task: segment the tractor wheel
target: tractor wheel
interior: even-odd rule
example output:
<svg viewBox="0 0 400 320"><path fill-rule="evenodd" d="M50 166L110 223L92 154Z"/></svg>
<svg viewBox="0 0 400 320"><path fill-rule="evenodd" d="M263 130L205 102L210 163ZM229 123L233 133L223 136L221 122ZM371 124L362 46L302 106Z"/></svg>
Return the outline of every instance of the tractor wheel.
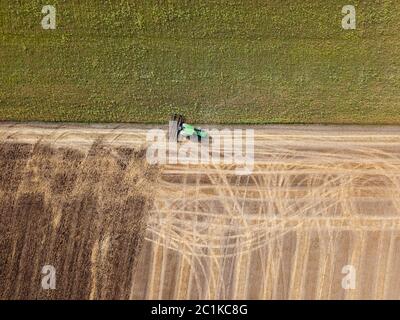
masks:
<svg viewBox="0 0 400 320"><path fill-rule="evenodd" d="M181 115L177 116L178 129L179 128L181 128L184 122L185 121L183 116Z"/></svg>

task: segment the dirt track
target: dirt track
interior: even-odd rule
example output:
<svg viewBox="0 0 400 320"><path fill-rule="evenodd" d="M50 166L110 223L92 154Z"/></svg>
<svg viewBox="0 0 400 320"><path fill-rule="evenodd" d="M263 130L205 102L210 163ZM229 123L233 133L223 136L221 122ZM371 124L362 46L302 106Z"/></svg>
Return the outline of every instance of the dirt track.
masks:
<svg viewBox="0 0 400 320"><path fill-rule="evenodd" d="M146 237L129 295L131 299L174 298L212 299L225 298L244 299L297 298L322 299L383 298L400 299L400 293L400 153L400 128L295 126L289 127L256 128L255 137L255 169L251 176L235 176L232 167L193 165L168 165L164 167L161 182L146 232ZM34 142L38 139L61 146L68 145L87 149L96 138L102 137L105 144L137 146L143 144L146 128L137 129L133 126L104 127L24 125L1 124L0 139L9 141ZM344 276L341 272L344 265L354 265L356 272L356 290L344 290L340 284Z"/></svg>

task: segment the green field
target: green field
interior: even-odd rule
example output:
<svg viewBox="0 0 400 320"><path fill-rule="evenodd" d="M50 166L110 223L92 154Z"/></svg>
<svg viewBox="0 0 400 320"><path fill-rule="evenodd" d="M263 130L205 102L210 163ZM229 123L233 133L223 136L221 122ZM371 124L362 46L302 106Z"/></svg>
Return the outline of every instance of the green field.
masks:
<svg viewBox="0 0 400 320"><path fill-rule="evenodd" d="M400 4L399 0L340 1L336 0L192 1L93 1L72 0L20 1L0 0L0 120L21 120L98 122L129 122L156 123L166 121L172 112L182 112L191 121L202 123L359 123L400 124ZM342 6L353 3L357 10L357 30L343 30L341 26ZM42 5L53 4L57 10L57 30L45 30L41 29Z"/></svg>

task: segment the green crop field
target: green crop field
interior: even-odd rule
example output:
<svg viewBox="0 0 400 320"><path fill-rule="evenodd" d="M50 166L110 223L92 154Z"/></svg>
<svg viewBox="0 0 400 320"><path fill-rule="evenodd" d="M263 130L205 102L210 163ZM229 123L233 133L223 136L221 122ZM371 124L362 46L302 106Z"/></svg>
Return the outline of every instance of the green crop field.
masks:
<svg viewBox="0 0 400 320"><path fill-rule="evenodd" d="M191 121L199 123L357 123L400 124L400 2L396 0L305 0L159 1L116 1L48 0L44 1L0 0L0 120L23 120L98 122L128 122L157 123L166 121L172 112L182 112ZM357 30L343 30L342 25L342 6L352 3L356 8ZM42 30L42 5L54 5L56 9L56 30Z"/></svg>

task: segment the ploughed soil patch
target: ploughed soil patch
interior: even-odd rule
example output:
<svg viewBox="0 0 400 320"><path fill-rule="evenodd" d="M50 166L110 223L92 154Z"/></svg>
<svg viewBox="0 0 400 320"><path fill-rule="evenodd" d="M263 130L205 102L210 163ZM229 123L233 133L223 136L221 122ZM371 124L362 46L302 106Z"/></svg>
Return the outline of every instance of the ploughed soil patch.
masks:
<svg viewBox="0 0 400 320"><path fill-rule="evenodd" d="M34 145L2 142L0 149L0 299L120 299L129 298L132 282L132 275L144 235L147 218L153 202L153 189L158 176L158 169L147 164L144 151L125 148L106 147L99 142L94 144L88 152L67 148L55 148L39 143ZM44 290L42 284L47 288L55 285L55 289Z"/></svg>

